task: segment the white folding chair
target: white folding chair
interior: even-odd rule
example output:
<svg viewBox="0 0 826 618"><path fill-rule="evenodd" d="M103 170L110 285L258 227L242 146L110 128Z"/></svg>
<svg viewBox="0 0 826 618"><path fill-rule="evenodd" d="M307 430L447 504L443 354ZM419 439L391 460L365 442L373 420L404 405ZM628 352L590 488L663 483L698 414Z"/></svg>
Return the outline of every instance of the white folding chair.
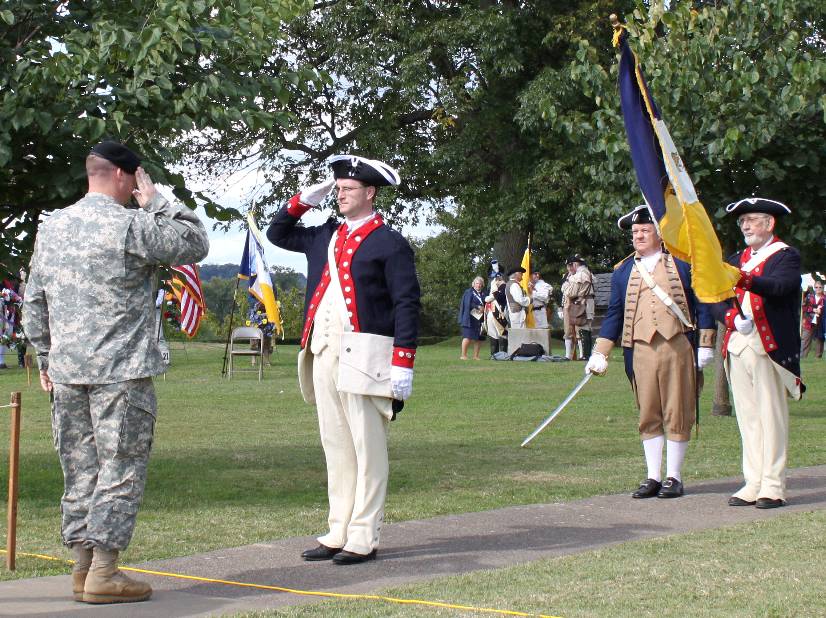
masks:
<svg viewBox="0 0 826 618"><path fill-rule="evenodd" d="M257 364L258 380L261 381L263 376L263 333L258 327L238 327L233 329L230 339L228 378L232 379L234 367L234 357L239 356L258 360ZM252 341L257 341L257 348L253 349L251 345ZM250 371L238 369L235 371Z"/></svg>

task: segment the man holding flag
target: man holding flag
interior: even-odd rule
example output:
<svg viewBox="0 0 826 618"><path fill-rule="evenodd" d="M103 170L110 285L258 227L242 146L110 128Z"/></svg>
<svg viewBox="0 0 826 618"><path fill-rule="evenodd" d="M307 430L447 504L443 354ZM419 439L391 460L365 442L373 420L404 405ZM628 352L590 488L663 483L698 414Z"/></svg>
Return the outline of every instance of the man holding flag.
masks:
<svg viewBox="0 0 826 618"><path fill-rule="evenodd" d="M320 432L327 465L329 507L328 532L318 538L319 545L302 553L303 559L310 561L332 560L335 564L350 565L376 559L389 471L387 448L388 423L411 394L420 305L420 293L411 246L399 233L388 228L373 207L379 187L399 185L399 173L380 161L349 155L331 158L333 178L298 192L275 216L266 235L277 246L307 255L308 279L304 325L299 356L299 381L306 403L316 403ZM298 227L300 217L318 204L336 187L339 211L346 219L342 225L332 218L319 227ZM389 388L384 397L360 393L339 378L340 370L357 363L364 371L363 380ZM367 347L358 349L358 340L388 345L387 365Z"/></svg>
<svg viewBox="0 0 826 618"><path fill-rule="evenodd" d="M801 259L798 251L775 236L775 221L792 213L786 205L773 200L758 198L745 198L726 207L727 212L736 218L747 248L730 258L730 262L738 267L741 274L736 289L738 307L721 302L714 307L717 315L726 325L723 351L742 440L744 484L728 501L729 506L755 506L762 509L776 508L785 505L786 469L789 417L787 396L799 401L805 388L801 380L800 361L800 295Z"/></svg>

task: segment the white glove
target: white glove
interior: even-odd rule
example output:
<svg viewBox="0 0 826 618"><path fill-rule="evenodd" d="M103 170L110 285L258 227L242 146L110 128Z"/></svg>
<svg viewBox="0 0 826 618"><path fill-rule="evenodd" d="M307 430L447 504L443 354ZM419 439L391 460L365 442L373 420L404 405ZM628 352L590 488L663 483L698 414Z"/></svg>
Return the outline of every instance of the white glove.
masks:
<svg viewBox="0 0 826 618"><path fill-rule="evenodd" d="M335 185L335 178L330 178L319 183L313 185L301 191L299 199L300 202L309 206L318 206L323 199L329 194Z"/></svg>
<svg viewBox="0 0 826 618"><path fill-rule="evenodd" d="M604 375L607 370L607 366L608 362L606 356L598 352L594 352L589 359L584 370L586 374L591 373L598 375Z"/></svg>
<svg viewBox="0 0 826 618"><path fill-rule="evenodd" d="M751 318L749 317L744 318L737 314L734 318L734 324L736 329L740 334L747 335L753 330L754 324Z"/></svg>
<svg viewBox="0 0 826 618"><path fill-rule="evenodd" d="M713 361L714 357L714 349L707 347L700 347L698 350L697 361L697 365L698 369L702 369L709 365Z"/></svg>
<svg viewBox="0 0 826 618"><path fill-rule="evenodd" d="M395 366L391 366L391 381L393 398L404 401L408 399L412 393L413 369L405 367Z"/></svg>

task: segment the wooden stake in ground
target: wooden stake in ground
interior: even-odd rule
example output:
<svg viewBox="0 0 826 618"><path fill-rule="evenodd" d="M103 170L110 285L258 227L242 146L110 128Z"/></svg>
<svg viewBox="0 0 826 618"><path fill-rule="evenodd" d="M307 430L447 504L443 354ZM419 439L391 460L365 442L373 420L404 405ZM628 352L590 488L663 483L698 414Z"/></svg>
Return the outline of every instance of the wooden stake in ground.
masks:
<svg viewBox="0 0 826 618"><path fill-rule="evenodd" d="M6 562L7 570L15 571L16 547L16 532L18 489L18 472L21 412L21 392L13 392L11 396L11 405L2 407L10 407L12 415L11 422L9 461L9 481L7 515L7 545Z"/></svg>

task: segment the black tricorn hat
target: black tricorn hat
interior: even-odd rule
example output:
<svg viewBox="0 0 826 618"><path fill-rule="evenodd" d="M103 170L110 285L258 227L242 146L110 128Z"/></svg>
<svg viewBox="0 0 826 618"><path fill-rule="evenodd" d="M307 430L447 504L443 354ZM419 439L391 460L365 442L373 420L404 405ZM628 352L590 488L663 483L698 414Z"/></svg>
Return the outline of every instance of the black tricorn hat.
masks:
<svg viewBox="0 0 826 618"><path fill-rule="evenodd" d="M621 217L617 221L618 227L623 230L630 230L633 224L655 223L653 219L647 205L640 205L635 208L629 213Z"/></svg>
<svg viewBox="0 0 826 618"><path fill-rule="evenodd" d="M726 206L727 213L735 215L737 217L744 214L757 213L767 214L776 217L781 217L791 213L791 210L785 205L777 201L763 198L754 197L750 198L745 198Z"/></svg>
<svg viewBox="0 0 826 618"><path fill-rule="evenodd" d="M525 273L526 269L520 266L511 269L508 271L506 276L509 278L514 274L518 272Z"/></svg>
<svg viewBox="0 0 826 618"><path fill-rule="evenodd" d="M400 177L397 171L383 162L354 155L335 155L328 160L333 172L335 179L344 179L348 178L357 180L369 186L394 186L400 184Z"/></svg>
<svg viewBox="0 0 826 618"><path fill-rule="evenodd" d="M136 170L141 164L141 159L137 154L125 146L117 142L107 140L98 144L91 149L90 153L107 160L119 168L130 174L134 174Z"/></svg>
<svg viewBox="0 0 826 618"><path fill-rule="evenodd" d="M578 262L584 264L586 263L585 259L583 258L578 254L573 254L575 255L569 256L566 260L566 264L571 264L575 262Z"/></svg>

